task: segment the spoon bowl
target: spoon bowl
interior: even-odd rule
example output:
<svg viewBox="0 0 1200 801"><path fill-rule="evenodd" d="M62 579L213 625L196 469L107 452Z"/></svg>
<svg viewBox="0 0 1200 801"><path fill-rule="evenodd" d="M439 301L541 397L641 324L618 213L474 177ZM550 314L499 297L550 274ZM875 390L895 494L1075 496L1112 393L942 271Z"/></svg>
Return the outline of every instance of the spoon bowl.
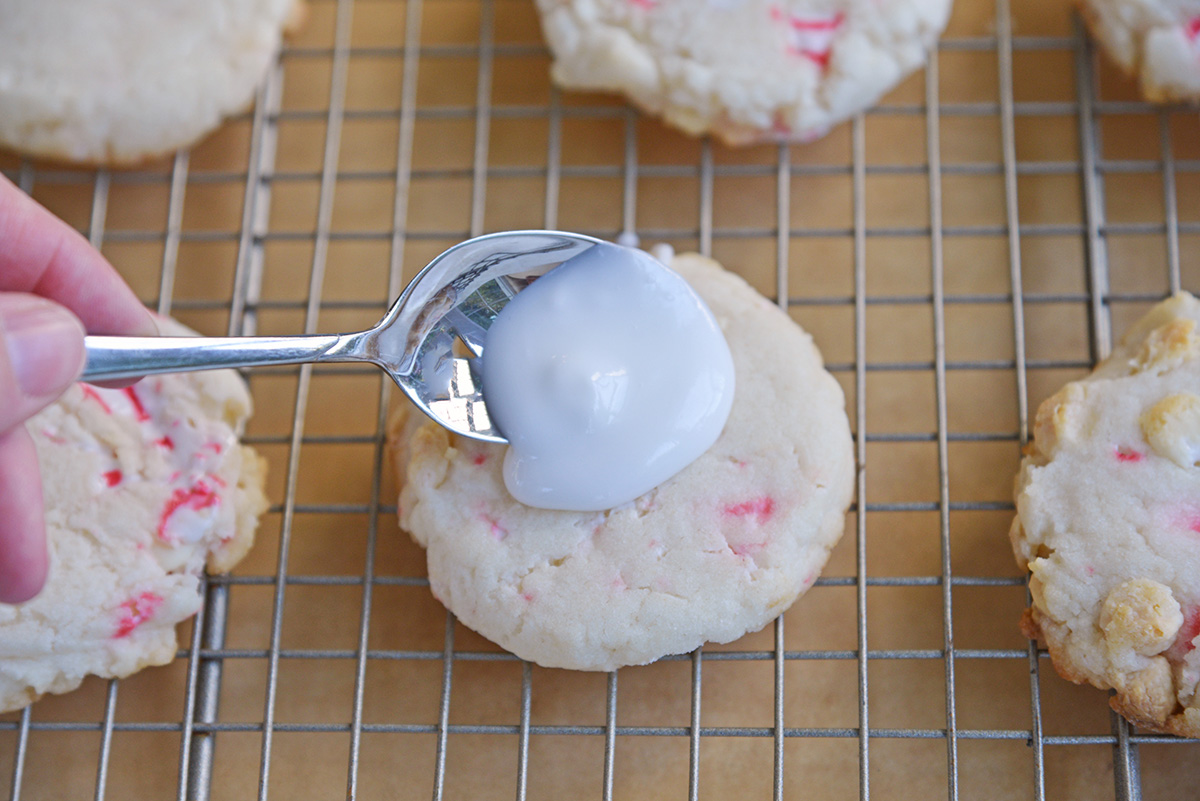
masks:
<svg viewBox="0 0 1200 801"><path fill-rule="evenodd" d="M134 378L150 374L299 363L367 362L384 369L417 407L446 429L462 436L495 443L507 442L487 413L477 358L483 354L488 328L505 305L535 279L602 241L576 233L532 230L488 234L462 242L437 256L410 282L377 325L365 331L342 334L272 337L86 337L87 359L81 380L98 381Z"/></svg>

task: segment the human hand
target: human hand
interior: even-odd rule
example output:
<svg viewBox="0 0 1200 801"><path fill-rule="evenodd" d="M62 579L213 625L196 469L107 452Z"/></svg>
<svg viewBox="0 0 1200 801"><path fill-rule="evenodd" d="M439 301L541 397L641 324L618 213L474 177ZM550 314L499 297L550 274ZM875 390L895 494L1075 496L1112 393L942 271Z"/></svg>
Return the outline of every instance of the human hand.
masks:
<svg viewBox="0 0 1200 801"><path fill-rule="evenodd" d="M58 398L80 375L84 362L84 334L153 335L157 332L153 318L109 263L84 238L0 175L0 603L18 603L34 597L44 585L48 567L41 482L34 444L22 422Z"/></svg>

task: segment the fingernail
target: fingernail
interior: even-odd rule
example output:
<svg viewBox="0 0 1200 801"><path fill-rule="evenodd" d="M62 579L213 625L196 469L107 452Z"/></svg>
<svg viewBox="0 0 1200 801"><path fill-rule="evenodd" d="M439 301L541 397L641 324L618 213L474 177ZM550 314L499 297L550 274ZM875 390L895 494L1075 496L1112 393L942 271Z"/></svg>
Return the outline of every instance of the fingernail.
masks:
<svg viewBox="0 0 1200 801"><path fill-rule="evenodd" d="M75 380L82 368L84 330L78 319L63 307L45 300L31 296L9 295L0 302L0 325L14 376L23 395L33 398L57 395Z"/></svg>

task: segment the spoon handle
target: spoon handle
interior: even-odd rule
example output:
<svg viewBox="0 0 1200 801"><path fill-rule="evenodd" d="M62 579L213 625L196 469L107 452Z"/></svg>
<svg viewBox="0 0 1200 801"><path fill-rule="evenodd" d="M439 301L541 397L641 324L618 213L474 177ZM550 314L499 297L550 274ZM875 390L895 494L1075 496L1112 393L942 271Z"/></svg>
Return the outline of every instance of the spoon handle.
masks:
<svg viewBox="0 0 1200 801"><path fill-rule="evenodd" d="M86 364L81 378L85 381L98 381L124 379L159 373L330 361L361 361L358 346L361 335L333 335L263 337L141 337L85 336Z"/></svg>

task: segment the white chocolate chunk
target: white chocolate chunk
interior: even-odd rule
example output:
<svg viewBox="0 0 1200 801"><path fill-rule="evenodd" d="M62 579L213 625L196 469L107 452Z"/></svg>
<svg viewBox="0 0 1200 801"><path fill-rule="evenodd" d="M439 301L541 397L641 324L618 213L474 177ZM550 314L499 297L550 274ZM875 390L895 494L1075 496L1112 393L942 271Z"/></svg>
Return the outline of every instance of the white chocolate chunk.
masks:
<svg viewBox="0 0 1200 801"><path fill-rule="evenodd" d="M1134 372L1145 372L1164 373L1200 356L1200 339L1195 332L1196 322L1191 319L1175 319L1151 332L1145 339L1134 362Z"/></svg>
<svg viewBox="0 0 1200 801"><path fill-rule="evenodd" d="M1143 436L1157 454L1172 461L1183 468L1193 468L1200 459L1200 398L1188 391L1167 396L1143 413L1140 420Z"/></svg>
<svg viewBox="0 0 1200 801"><path fill-rule="evenodd" d="M1132 651L1140 656L1153 656L1169 647L1184 622L1180 605L1173 596L1170 589L1159 582L1144 578L1136 578L1120 584L1109 593L1102 605L1098 621L1110 652Z"/></svg>
<svg viewBox="0 0 1200 801"><path fill-rule="evenodd" d="M1086 412L1084 401L1086 393L1085 388L1077 383L1071 383L1042 403L1037 412L1034 427L1034 444L1038 451L1048 457L1053 456L1061 445L1077 442L1081 438Z"/></svg>

